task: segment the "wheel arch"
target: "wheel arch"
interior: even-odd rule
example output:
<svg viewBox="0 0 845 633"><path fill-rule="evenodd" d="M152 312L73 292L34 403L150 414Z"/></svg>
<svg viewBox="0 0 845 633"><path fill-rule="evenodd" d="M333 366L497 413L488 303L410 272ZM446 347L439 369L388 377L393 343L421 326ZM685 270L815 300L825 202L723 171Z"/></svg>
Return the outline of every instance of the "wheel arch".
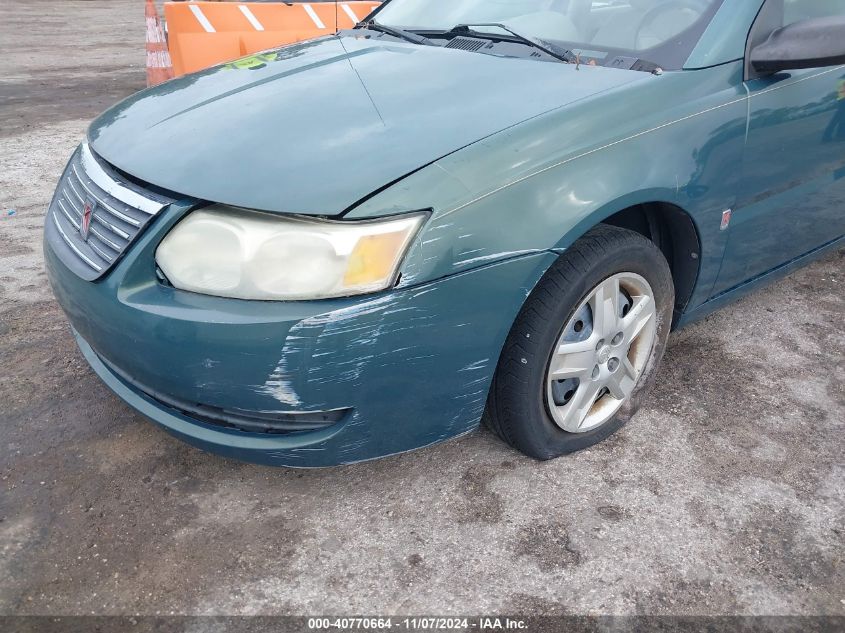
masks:
<svg viewBox="0 0 845 633"><path fill-rule="evenodd" d="M692 215L680 206L667 200L666 196L646 195L621 199L605 205L566 233L557 244L554 250L562 252L598 224L607 224L635 231L654 242L661 250L669 263L675 289L675 313L673 322L677 322L693 295L701 271L702 249L700 233Z"/></svg>

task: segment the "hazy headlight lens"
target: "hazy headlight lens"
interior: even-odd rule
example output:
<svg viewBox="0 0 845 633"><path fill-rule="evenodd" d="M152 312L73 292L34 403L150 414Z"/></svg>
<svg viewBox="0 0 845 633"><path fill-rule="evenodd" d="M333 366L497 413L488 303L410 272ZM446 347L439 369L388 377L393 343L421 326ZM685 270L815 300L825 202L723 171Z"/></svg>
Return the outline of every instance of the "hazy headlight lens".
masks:
<svg viewBox="0 0 845 633"><path fill-rule="evenodd" d="M218 205L214 205L188 214L163 240L156 252L157 264L175 287L199 293L243 299L276 300L314 299L352 295L382 290L393 284L403 257L425 217L420 213L370 222L334 222L277 216Z"/></svg>

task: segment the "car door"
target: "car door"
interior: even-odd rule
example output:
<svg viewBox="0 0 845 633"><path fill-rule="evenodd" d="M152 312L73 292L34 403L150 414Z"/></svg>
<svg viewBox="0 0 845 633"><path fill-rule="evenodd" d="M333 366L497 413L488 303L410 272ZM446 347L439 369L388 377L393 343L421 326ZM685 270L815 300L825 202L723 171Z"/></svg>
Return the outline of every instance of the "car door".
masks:
<svg viewBox="0 0 845 633"><path fill-rule="evenodd" d="M749 116L741 187L729 227L730 232L721 271L714 288L714 294L723 292L845 235L845 66L780 72L773 75L754 76L753 69L747 63ZM765 41L775 29L806 19L845 14L845 0L767 0L751 33L748 50Z"/></svg>

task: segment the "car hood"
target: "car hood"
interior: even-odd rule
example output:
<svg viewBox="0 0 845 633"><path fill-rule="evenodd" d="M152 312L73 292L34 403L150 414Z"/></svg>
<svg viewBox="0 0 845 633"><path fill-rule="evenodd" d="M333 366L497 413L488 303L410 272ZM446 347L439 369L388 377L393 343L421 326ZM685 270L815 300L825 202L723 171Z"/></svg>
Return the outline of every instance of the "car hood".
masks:
<svg viewBox="0 0 845 633"><path fill-rule="evenodd" d="M190 75L139 93L102 114L91 126L88 139L96 153L125 173L162 188L210 201L275 212L336 215L377 190L442 157L483 138L548 111L644 77L643 73L492 55L353 36L333 36L280 49Z"/></svg>

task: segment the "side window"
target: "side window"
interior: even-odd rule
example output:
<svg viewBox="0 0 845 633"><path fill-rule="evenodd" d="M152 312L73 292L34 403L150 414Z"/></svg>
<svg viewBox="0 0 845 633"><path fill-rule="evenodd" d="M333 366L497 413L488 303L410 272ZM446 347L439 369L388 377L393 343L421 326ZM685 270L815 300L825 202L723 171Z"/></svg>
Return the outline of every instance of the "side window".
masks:
<svg viewBox="0 0 845 633"><path fill-rule="evenodd" d="M845 0L784 0L784 26L808 19L829 17L845 15Z"/></svg>

